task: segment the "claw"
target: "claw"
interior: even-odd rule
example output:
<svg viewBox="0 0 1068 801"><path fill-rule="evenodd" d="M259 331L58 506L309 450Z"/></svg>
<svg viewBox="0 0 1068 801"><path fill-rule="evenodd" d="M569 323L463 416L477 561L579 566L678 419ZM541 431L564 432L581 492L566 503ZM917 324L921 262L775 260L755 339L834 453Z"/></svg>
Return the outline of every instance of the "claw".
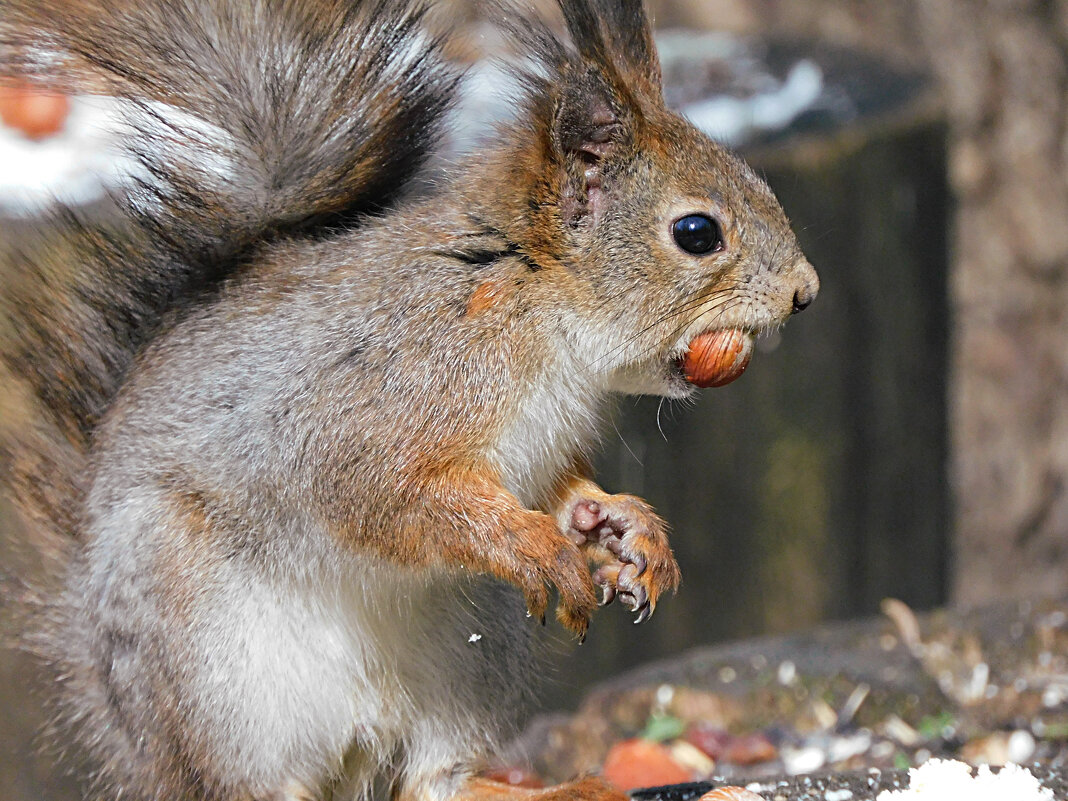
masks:
<svg viewBox="0 0 1068 801"><path fill-rule="evenodd" d="M635 554L629 557L629 559L636 567L638 576L642 575L645 571L647 567L647 560L640 554Z"/></svg>
<svg viewBox="0 0 1068 801"><path fill-rule="evenodd" d="M617 585L622 589L631 591L635 588L640 586L637 581L637 568L631 563L626 563L619 572L617 579Z"/></svg>
<svg viewBox="0 0 1068 801"><path fill-rule="evenodd" d="M635 626L636 625L640 624L650 618L652 613L652 609L650 605L646 604L641 610L634 621Z"/></svg>
<svg viewBox="0 0 1068 801"><path fill-rule="evenodd" d="M602 584L603 593L600 605L603 607L612 603L616 596L616 592L615 588L608 584Z"/></svg>
<svg viewBox="0 0 1068 801"><path fill-rule="evenodd" d="M637 579L637 566L627 560L623 564L619 572L619 579L628 584L633 584Z"/></svg>

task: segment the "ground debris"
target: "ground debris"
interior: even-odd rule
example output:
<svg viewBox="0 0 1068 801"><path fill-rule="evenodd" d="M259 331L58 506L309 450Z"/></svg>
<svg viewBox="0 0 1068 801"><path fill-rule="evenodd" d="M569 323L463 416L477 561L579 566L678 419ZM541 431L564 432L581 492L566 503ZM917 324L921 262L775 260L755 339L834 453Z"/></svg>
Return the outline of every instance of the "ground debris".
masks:
<svg viewBox="0 0 1068 801"><path fill-rule="evenodd" d="M607 755L620 741L647 740L664 746L658 753L694 781L693 792L725 784L744 784L769 799L839 801L874 799L880 791L904 788L907 769L935 757L988 765L1026 764L1054 790L1054 798L1068 799L1068 600L1005 604L969 611L947 611L918 615L900 602L887 602L885 618L827 626L807 633L704 648L646 666L594 688L574 715L540 719L516 743L515 757L551 782L601 770ZM634 794L639 801L692 801L678 786L670 792ZM642 785L641 778L628 774L629 789Z"/></svg>

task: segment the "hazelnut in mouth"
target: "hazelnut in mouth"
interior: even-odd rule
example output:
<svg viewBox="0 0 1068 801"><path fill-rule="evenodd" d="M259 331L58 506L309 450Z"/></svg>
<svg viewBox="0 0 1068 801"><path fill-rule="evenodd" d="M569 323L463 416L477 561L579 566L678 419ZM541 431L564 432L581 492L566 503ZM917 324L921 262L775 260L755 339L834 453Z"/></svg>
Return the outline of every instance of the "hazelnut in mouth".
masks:
<svg viewBox="0 0 1068 801"><path fill-rule="evenodd" d="M732 382L744 372L752 357L755 337L752 332L739 329L726 329L699 334L690 343L688 350L680 360L680 368L687 381L700 388L719 387Z"/></svg>

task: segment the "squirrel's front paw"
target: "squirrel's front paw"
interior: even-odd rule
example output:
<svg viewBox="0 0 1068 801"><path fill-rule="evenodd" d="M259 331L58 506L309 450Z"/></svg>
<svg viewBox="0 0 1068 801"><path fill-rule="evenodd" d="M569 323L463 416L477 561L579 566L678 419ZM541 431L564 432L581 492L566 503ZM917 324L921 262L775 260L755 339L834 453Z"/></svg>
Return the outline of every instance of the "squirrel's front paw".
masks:
<svg viewBox="0 0 1068 801"><path fill-rule="evenodd" d="M597 605L596 596L593 582L586 564L584 555L564 539L564 543L552 563L552 567L548 573L549 580L558 588L559 600L556 615L561 624L579 636L580 641L585 640L590 618Z"/></svg>
<svg viewBox="0 0 1068 801"><path fill-rule="evenodd" d="M596 500L581 499L574 502L570 511L568 534L576 544L586 547L591 557L600 564L593 576L593 582L603 588L602 604L607 604L617 597L637 613L636 624L650 618L661 592L676 590L681 577L679 569L668 543L665 524L644 501L629 495L610 495Z"/></svg>
<svg viewBox="0 0 1068 801"><path fill-rule="evenodd" d="M584 640L588 627L590 618L597 605L596 593L585 555L574 543L557 531L550 518L539 516L547 524L545 529L538 526L536 531L528 531L521 549L513 556L518 561L515 581L524 593L529 613L543 622L549 599L549 588L555 586L560 596L556 616L562 624Z"/></svg>

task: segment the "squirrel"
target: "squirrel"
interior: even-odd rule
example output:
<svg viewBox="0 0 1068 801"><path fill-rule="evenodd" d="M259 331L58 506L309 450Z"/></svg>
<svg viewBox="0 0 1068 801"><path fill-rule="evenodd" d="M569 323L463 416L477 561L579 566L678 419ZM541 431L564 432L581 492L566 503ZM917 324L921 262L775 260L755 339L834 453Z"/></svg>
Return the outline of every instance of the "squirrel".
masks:
<svg viewBox="0 0 1068 801"><path fill-rule="evenodd" d="M754 334L777 327L815 298L819 284L771 190L745 163L665 107L651 25L640 0L559 0L568 36L534 15L497 10L523 58L513 120L500 124L487 148L423 193L410 192L444 128L463 76L444 54L447 37L431 35L417 0L0 0L0 74L70 92L107 94L121 100L128 132L123 145L140 169L120 197L121 222L60 209L46 236L13 252L2 357L32 416L3 436L4 473L36 547L48 556L56 587L45 590L7 581L27 608L21 642L54 671L56 723L89 755L89 798L220 801L362 797L385 785L396 801L618 801L626 797L595 776L540 790L514 788L478 777L534 686L538 626L556 593L556 618L581 638L597 605L618 598L643 621L681 579L662 520L640 499L598 488L587 462L612 397L628 393L682 398L745 367ZM694 343L723 336L740 343L729 368L692 366Z"/></svg>

